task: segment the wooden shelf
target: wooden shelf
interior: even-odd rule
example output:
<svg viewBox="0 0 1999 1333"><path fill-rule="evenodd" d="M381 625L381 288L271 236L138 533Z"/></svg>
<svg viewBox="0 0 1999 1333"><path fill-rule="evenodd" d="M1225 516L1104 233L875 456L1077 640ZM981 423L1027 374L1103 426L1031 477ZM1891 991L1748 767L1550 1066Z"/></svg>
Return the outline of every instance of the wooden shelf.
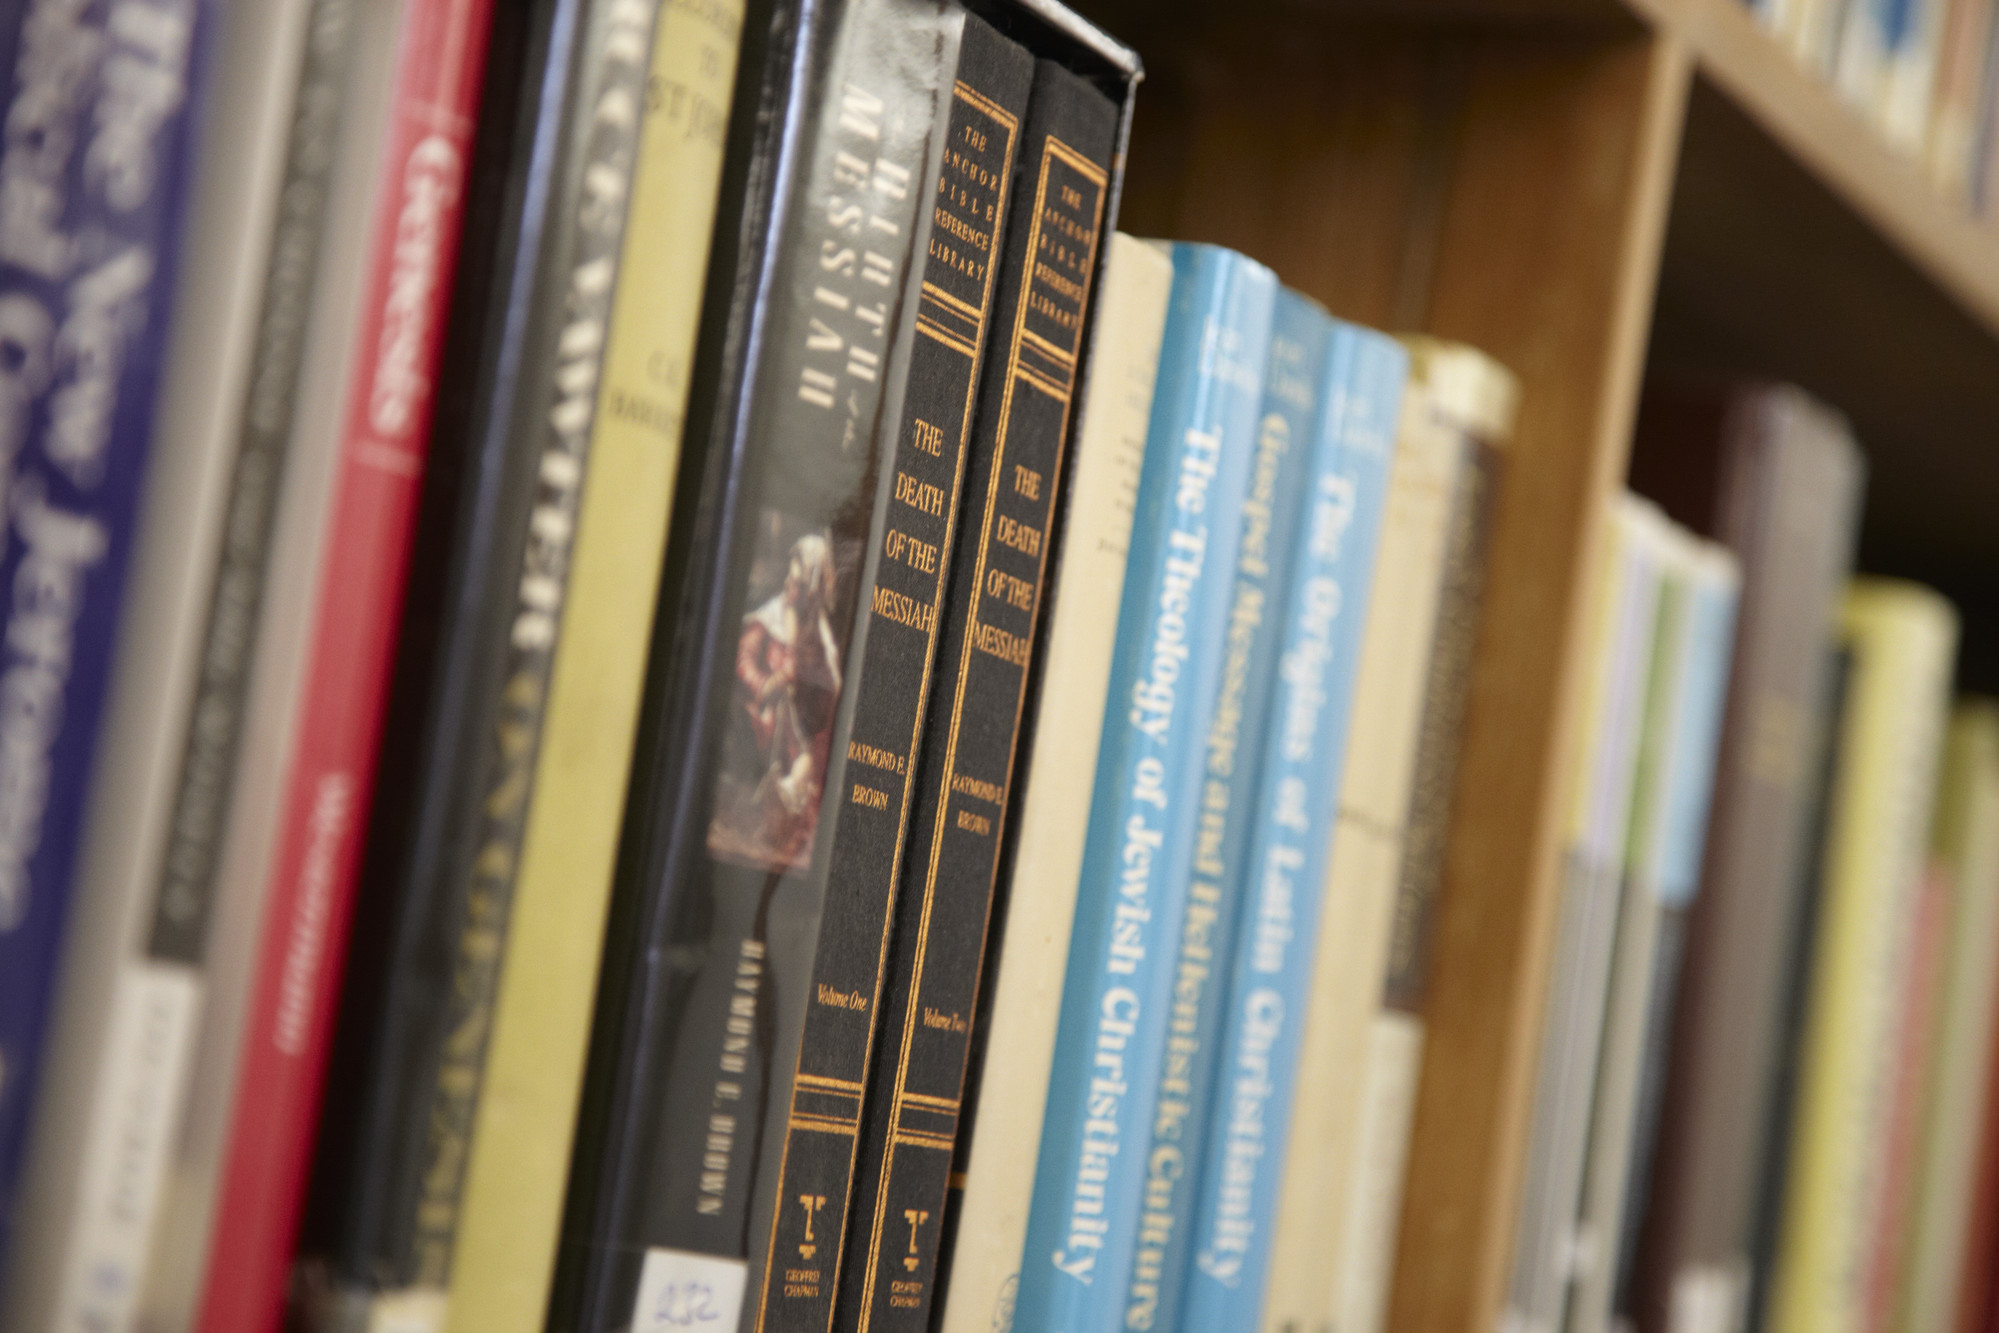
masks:
<svg viewBox="0 0 1999 1333"><path fill-rule="evenodd" d="M1969 217L1961 206L1945 198L1914 163L1896 153L1820 79L1800 66L1758 25L1740 0L1629 0L1631 6L1689 47L1697 70L1792 158L1823 181L1852 210L1977 318L1988 332L1999 337L1999 229Z"/></svg>
<svg viewBox="0 0 1999 1333"><path fill-rule="evenodd" d="M1870 478L1861 556L1863 568L1921 579L1954 597L1967 618L1959 682L1972 690L1999 690L1999 595L1990 574L1999 564L1999 401L1999 227L1966 216L1817 79L1796 66L1734 0L1632 0L1656 8L1666 29L1689 48L1695 72L1673 191L1650 354L1654 364L1796 381L1847 413L1870 459Z"/></svg>

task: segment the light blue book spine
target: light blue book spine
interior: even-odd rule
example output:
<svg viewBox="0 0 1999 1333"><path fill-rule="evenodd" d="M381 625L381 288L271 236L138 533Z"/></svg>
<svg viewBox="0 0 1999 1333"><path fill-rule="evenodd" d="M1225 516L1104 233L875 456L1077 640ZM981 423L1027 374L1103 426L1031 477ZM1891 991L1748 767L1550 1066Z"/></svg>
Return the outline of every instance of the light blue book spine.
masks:
<svg viewBox="0 0 1999 1333"><path fill-rule="evenodd" d="M1718 561L1696 573L1689 586L1686 654L1676 712L1677 731L1662 816L1660 857L1657 890L1666 909L1686 909L1698 887L1715 772L1716 759L1732 659L1739 585L1732 566Z"/></svg>
<svg viewBox="0 0 1999 1333"><path fill-rule="evenodd" d="M1175 275L1139 489L1046 1108L1012 1325L1019 1333L1097 1333L1120 1324L1145 1181L1144 1151L1152 1117L1204 775L1202 754L1223 657L1232 579L1277 292L1275 276L1250 260L1214 247L1175 245Z"/></svg>
<svg viewBox="0 0 1999 1333"><path fill-rule="evenodd" d="M1324 369L1331 354L1350 364L1353 338L1334 338L1334 323L1315 303L1288 290L1278 295L1226 630L1225 654L1207 738L1195 843L1145 1167L1145 1191L1121 1327L1136 1331L1170 1326L1184 1262L1199 1158L1216 1064L1227 974L1243 893L1245 859L1256 814L1257 791L1284 606L1325 398Z"/></svg>
<svg viewBox="0 0 1999 1333"><path fill-rule="evenodd" d="M1314 444L1299 552L1282 610L1283 635L1242 905L1228 985L1224 1032L1199 1176L1191 1263L1184 1266L1178 1327L1190 1331L1258 1328L1297 1071L1297 1058L1350 720L1360 650L1407 370L1407 354L1390 338L1348 326L1341 331L1354 341L1350 373L1329 358L1325 435Z"/></svg>

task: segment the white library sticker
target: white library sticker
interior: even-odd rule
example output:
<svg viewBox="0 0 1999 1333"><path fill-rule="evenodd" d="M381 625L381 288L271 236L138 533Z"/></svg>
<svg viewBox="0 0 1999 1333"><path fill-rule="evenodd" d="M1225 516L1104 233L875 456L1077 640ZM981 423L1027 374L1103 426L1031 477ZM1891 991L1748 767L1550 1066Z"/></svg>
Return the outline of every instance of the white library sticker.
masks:
<svg viewBox="0 0 1999 1333"><path fill-rule="evenodd" d="M446 1309L446 1297L443 1291L431 1288L414 1288L385 1293L374 1298L369 1310L368 1333L438 1333L443 1328Z"/></svg>
<svg viewBox="0 0 1999 1333"><path fill-rule="evenodd" d="M676 1333L680 1330L734 1330L737 1326L747 1278L747 1264L740 1260L657 1248L648 1251L643 1265L632 1320L632 1333Z"/></svg>

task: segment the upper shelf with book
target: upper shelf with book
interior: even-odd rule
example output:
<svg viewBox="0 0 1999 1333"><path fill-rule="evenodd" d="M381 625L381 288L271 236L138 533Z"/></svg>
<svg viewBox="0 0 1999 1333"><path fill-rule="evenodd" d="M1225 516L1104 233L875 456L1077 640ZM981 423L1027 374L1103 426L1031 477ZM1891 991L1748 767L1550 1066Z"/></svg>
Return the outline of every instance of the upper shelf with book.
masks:
<svg viewBox="0 0 1999 1333"><path fill-rule="evenodd" d="M1736 0L1628 0L1685 45L1695 66L1662 264L1652 358L1794 380L1843 408L1868 448L1871 470L1863 560L1873 568L1921 577L1980 601L1977 572L1999 552L1989 518L1999 500L1999 454L1990 447L1999 417L1999 228L1940 193L1914 162L1897 154L1828 85L1795 63Z"/></svg>
<svg viewBox="0 0 1999 1333"><path fill-rule="evenodd" d="M1288 278L1349 317L1439 332L1430 284L1456 262L1534 267L1560 286L1588 259L1548 234L1524 257L1463 229L1445 240L1442 218L1464 172L1495 173L1489 189L1546 190L1586 142L1624 152L1580 117L1617 121L1638 107L1611 89L1642 50L1663 70L1645 83L1664 104L1646 151L1660 157L1662 231L1654 241L1612 248L1657 293L1649 346L1653 363L1796 381L1847 412L1870 453L1870 495L1863 558L1868 568L1925 579L1979 603L1978 571L1999 556L1999 451L1990 447L1999 417L1999 224L1973 217L1763 29L1740 0L1229 0L1083 0L1082 10L1140 50L1147 66L1127 191L1126 226L1236 245L1278 264ZM1468 161L1497 138L1508 143L1504 167ZM1602 189L1647 189L1645 172Z"/></svg>
<svg viewBox="0 0 1999 1333"><path fill-rule="evenodd" d="M1896 154L1824 82L1795 62L1757 23L1741 0L1623 0L1628 6L1685 43L1703 80L1733 103L1769 139L1819 179L1849 208L1992 332L1999 333L1999 226L1970 217L1960 204L1944 197L1913 161ZM1697 138L1689 146L1699 149L1709 146Z"/></svg>

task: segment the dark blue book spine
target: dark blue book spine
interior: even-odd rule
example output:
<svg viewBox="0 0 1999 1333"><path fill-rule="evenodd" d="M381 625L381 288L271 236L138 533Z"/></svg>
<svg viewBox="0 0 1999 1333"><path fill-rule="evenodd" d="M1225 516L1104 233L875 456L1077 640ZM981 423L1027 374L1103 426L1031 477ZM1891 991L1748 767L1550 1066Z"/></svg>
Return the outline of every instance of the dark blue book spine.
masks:
<svg viewBox="0 0 1999 1333"><path fill-rule="evenodd" d="M6 628L0 636L0 1256L7 1246L88 795L159 385L206 47L221 0L27 0L0 6L0 66L8 82L0 170L0 576Z"/></svg>

